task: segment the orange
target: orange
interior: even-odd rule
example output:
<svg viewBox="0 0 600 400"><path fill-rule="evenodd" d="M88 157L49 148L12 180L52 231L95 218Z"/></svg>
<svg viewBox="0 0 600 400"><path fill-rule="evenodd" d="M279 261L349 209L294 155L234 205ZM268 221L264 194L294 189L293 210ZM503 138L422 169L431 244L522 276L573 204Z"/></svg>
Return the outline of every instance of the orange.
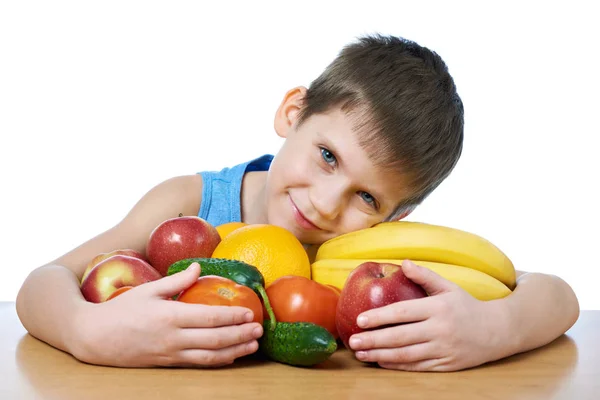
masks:
<svg viewBox="0 0 600 400"><path fill-rule="evenodd" d="M242 222L228 222L230 223L225 223L217 226L216 229L222 239L230 233L237 229L241 227L247 226L247 224Z"/></svg>
<svg viewBox="0 0 600 400"><path fill-rule="evenodd" d="M290 231L278 226L266 224L251 224L234 231L221 240L212 255L213 258L224 258L242 261L257 267L264 277L266 287L278 278L288 275L296 275L311 279L311 270L308 255L300 242Z"/></svg>

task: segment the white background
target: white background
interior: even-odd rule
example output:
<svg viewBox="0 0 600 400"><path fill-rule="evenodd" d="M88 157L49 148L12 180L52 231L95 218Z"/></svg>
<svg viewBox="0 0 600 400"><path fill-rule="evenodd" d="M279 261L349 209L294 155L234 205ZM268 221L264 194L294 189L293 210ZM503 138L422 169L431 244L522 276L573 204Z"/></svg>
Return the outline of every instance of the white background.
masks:
<svg viewBox="0 0 600 400"><path fill-rule="evenodd" d="M600 261L594 256L599 246L598 146L600 97L597 15L589 2L499 2L496 6L473 2L358 2L306 1L273 5L256 2L206 4L196 1L118 1L94 2L70 1L5 1L0 3L0 251L1 257L0 300L13 301L27 273L117 223L148 189L170 176L226 167L266 153L276 153L282 141L273 132L273 114L286 90L297 85L309 85L345 44L361 34L379 32L407 37L438 52L448 64L466 108L466 135L463 156L454 172L409 219L451 226L480 234L505 251L519 269L559 275L574 287L582 309L600 309L597 278Z"/></svg>

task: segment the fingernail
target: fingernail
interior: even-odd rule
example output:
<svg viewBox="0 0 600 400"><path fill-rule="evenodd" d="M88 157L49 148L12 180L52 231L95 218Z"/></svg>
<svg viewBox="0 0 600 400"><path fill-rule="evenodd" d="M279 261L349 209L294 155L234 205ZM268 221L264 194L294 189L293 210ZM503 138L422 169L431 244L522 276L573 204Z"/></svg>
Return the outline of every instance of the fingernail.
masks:
<svg viewBox="0 0 600 400"><path fill-rule="evenodd" d="M255 338L257 338L261 337L263 333L263 329L260 327L256 327L253 331L252 333Z"/></svg>
<svg viewBox="0 0 600 400"><path fill-rule="evenodd" d="M368 319L367 316L362 315L357 318L357 323L359 327L366 327L368 323Z"/></svg>
<svg viewBox="0 0 600 400"><path fill-rule="evenodd" d="M351 338L349 342L350 346L350 347L355 348L361 347L360 346L362 342L363 341L359 338Z"/></svg>
<svg viewBox="0 0 600 400"><path fill-rule="evenodd" d="M359 351L355 353L357 359L362 360L366 359L367 353L364 351Z"/></svg>
<svg viewBox="0 0 600 400"><path fill-rule="evenodd" d="M244 318L246 322L251 322L253 319L253 313L251 312L247 312L244 314Z"/></svg>

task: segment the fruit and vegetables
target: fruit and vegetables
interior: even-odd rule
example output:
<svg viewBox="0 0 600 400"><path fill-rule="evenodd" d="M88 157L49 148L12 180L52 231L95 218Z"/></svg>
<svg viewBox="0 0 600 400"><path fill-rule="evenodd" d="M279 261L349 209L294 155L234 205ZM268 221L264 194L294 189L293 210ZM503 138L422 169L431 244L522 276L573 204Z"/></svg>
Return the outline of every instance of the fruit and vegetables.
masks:
<svg viewBox="0 0 600 400"><path fill-rule="evenodd" d="M81 284L81 293L88 302L99 303L106 301L111 294L118 289L124 286L136 286L162 278L161 274L147 262L139 258L123 255L115 255L104 260L97 264L89 273Z"/></svg>
<svg viewBox="0 0 600 400"><path fill-rule="evenodd" d="M326 360L337 348L336 337L325 328L312 322L285 322L277 320L272 309L272 302L264 288L264 279L258 270L253 266L241 261L216 258L194 258L181 260L170 266L168 270L168 276L184 270L195 261L201 265L201 276L198 281L205 279L218 277L224 281L228 281L239 286L246 287L255 297L258 293L264 302L261 306L261 316L269 316L262 321L264 329L263 334L259 341L259 350L271 360L295 366L307 367L320 363ZM196 297L201 300L196 302L209 305L207 292L205 288ZM178 301L184 301L192 296L187 294L191 289L187 289L178 296ZM323 286L323 290L331 292L337 300L338 295L335 289ZM302 277L291 276L292 279L298 278L307 279ZM302 295L307 299L308 292ZM278 301L282 299L273 297ZM334 315L336 308L332 309ZM195 283L191 288L199 284Z"/></svg>
<svg viewBox="0 0 600 400"><path fill-rule="evenodd" d="M216 228L205 220L196 216L181 216L172 218L165 221L158 225L151 233L148 240L146 248L146 254L150 263L162 276L166 276L169 266L175 262L185 258L200 257L210 257L221 240Z"/></svg>
<svg viewBox="0 0 600 400"><path fill-rule="evenodd" d="M512 262L502 251L489 241L472 233L448 227L416 222L396 221L381 223L371 228L345 234L332 239L321 245L311 266L311 278L318 282L343 288L350 272L363 262L369 261L401 264L404 259L409 259L419 265L430 269L458 285L478 299L493 300L507 296L516 286L516 272Z"/></svg>
<svg viewBox="0 0 600 400"><path fill-rule="evenodd" d="M423 288L413 282L405 276L400 265L385 263L365 262L351 272L341 293L336 312L336 325L339 335L345 346L349 348L349 338L353 335L364 331L357 324L357 318L362 312L401 301L426 297L427 294Z"/></svg>
<svg viewBox="0 0 600 400"><path fill-rule="evenodd" d="M451 228L421 223L399 221L382 223L374 227L346 234L322 243L309 270L305 271L303 257L289 274L285 276L286 261L296 260L297 252L285 253L289 246L280 243L280 248L275 248L279 236L262 225L256 229L243 227L228 235L227 246L218 247L222 240L217 229L200 217L180 215L160 223L149 235L145 254L133 249L117 249L97 255L89 261L81 281L81 292L88 301L98 303L111 300L138 286L184 270L196 261L201 265L200 279L176 297L178 301L213 305L240 305L253 310L256 322L263 322L264 332L259 341L259 350L271 360L293 366L308 367L324 362L337 350L337 335L347 348L350 336L361 331L356 322L357 316L367 310L410 299L425 297L427 293L403 274L401 264L404 259L409 259L455 283L479 300L492 300L507 296L515 287L516 273L510 259L492 243L474 234ZM232 240L243 233L258 249L257 264L233 257L218 257L219 254L245 254L248 240ZM270 254L277 255L275 265L267 265Z"/></svg>
<svg viewBox="0 0 600 400"><path fill-rule="evenodd" d="M439 275L443 278L453 282L459 286L476 299L485 301L499 299L507 296L512 292L509 288L498 280L480 271L462 266L418 260L412 260L417 265L431 270ZM368 261L383 263L401 264L403 260L395 259L378 259L326 259L318 261L312 264L313 277L314 281L339 287L343 287L350 273L361 264Z"/></svg>
<svg viewBox="0 0 600 400"><path fill-rule="evenodd" d="M104 260L115 255L124 255L133 257L141 259L147 261L144 255L136 250L130 249L119 249L108 252L99 254L92 259L88 264L80 281L83 282L93 267L94 267L99 263Z"/></svg>
<svg viewBox="0 0 600 400"><path fill-rule="evenodd" d="M310 261L306 251L301 242L288 230L279 226L267 224L251 224L235 230L222 239L212 254L212 258L222 258L239 260L255 266L261 271L265 280L265 287L267 287L278 278L288 275L304 276L310 279Z"/></svg>
<svg viewBox="0 0 600 400"><path fill-rule="evenodd" d="M177 301L188 303L211 305L232 306L239 306L249 308L253 313L254 317L253 321L259 323L263 324L263 306L258 296L252 289L247 286L241 285L230 279L219 276L211 275L199 277L197 281L178 295Z"/></svg>
<svg viewBox="0 0 600 400"><path fill-rule="evenodd" d="M201 268L200 276L214 275L227 278L241 285L247 286L258 294L264 303L266 313L272 321L276 321L266 292L264 286L264 279L259 270L255 267L242 261L217 258L187 258L173 263L167 270L167 275L171 275L186 269L194 262L199 263Z"/></svg>
<svg viewBox="0 0 600 400"><path fill-rule="evenodd" d="M242 261L217 258L185 258L174 263L167 269L167 275L169 276L187 269L192 263L197 262L201 267L201 276L210 275L216 275L228 278L238 283L249 287L256 291L259 296L265 285L263 276L255 266L248 264Z"/></svg>
<svg viewBox="0 0 600 400"><path fill-rule="evenodd" d="M276 279L266 290L267 294L270 300L273 311L278 322L310 322L325 328L337 339L338 337L335 318L338 301L340 294L338 290L330 286L321 284L305 277L289 275Z"/></svg>
<svg viewBox="0 0 600 400"><path fill-rule="evenodd" d="M126 292L133 288L133 286L122 286L113 292L106 300L107 301L112 299L120 295L121 294Z"/></svg>
<svg viewBox="0 0 600 400"><path fill-rule="evenodd" d="M262 353L272 360L278 362L295 366L307 367L319 364L327 360L337 349L337 343L335 339L328 330L318 325L312 323L298 322L291 323L287 322L277 322L274 330L270 320L265 320L264 325L264 334L259 340L259 347Z"/></svg>

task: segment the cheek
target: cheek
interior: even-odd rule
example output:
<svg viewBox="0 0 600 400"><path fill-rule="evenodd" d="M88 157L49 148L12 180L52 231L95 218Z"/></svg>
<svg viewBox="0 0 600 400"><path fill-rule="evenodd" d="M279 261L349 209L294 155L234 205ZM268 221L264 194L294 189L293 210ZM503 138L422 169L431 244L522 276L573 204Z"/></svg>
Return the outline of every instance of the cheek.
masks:
<svg viewBox="0 0 600 400"><path fill-rule="evenodd" d="M283 204L287 205L287 197L289 190L304 186L303 182L307 178L303 178L304 174L293 167L292 168L282 165L273 165L266 182L266 196L267 206L270 208L274 207L278 209Z"/></svg>
<svg viewBox="0 0 600 400"><path fill-rule="evenodd" d="M344 214L342 221L340 221L339 228L337 235L341 234L355 231L368 228L380 222L381 222L381 218L370 216L354 208L350 207Z"/></svg>
<svg viewBox="0 0 600 400"><path fill-rule="evenodd" d="M316 177L316 171L312 168L312 164L306 160L295 159L291 159L289 165L279 171L278 182L286 188L293 187L305 187L311 183L315 175Z"/></svg>

